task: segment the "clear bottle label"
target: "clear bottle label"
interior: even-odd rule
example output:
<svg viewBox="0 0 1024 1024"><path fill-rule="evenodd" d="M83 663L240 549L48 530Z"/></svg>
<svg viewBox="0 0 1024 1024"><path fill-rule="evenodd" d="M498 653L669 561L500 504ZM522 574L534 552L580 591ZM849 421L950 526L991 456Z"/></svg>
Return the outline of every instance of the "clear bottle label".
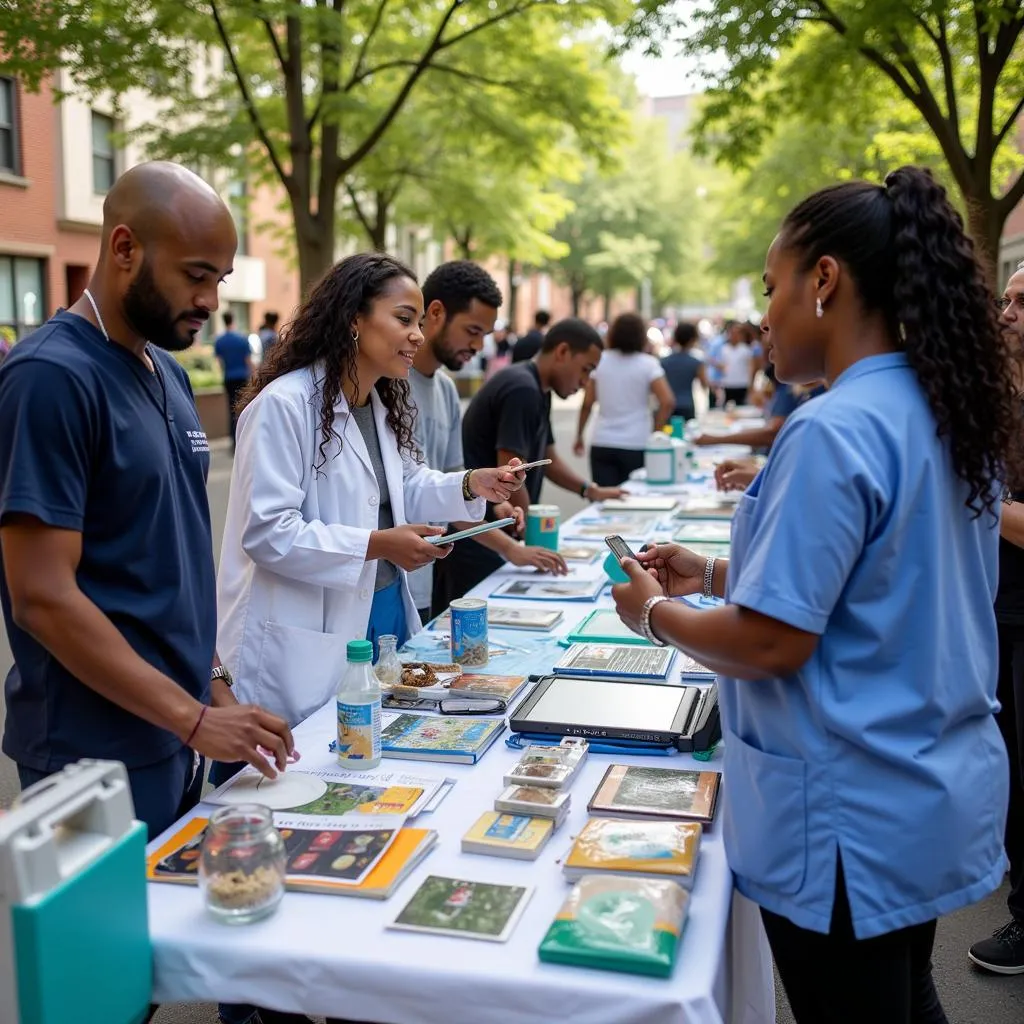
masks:
<svg viewBox="0 0 1024 1024"><path fill-rule="evenodd" d="M345 760L364 761L380 759L381 754L381 703L380 699L367 703L348 703L339 698L337 705L338 737L338 757Z"/></svg>

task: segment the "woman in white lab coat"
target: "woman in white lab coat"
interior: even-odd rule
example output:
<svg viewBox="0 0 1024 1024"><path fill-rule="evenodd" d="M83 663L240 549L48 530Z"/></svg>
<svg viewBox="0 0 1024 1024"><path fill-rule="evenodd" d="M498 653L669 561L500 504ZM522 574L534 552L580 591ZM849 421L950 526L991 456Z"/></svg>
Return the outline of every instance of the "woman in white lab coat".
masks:
<svg viewBox="0 0 1024 1024"><path fill-rule="evenodd" d="M347 641L394 633L402 642L421 625L406 582L406 573L448 553L423 538L444 532L425 523L483 519L486 500L503 502L521 485L521 477L503 468L444 474L425 468L415 446L407 377L422 336L423 297L410 270L384 253L364 253L343 259L322 279L282 335L244 394L218 578L218 650L240 700L257 702L295 725L332 698L345 666Z"/></svg>

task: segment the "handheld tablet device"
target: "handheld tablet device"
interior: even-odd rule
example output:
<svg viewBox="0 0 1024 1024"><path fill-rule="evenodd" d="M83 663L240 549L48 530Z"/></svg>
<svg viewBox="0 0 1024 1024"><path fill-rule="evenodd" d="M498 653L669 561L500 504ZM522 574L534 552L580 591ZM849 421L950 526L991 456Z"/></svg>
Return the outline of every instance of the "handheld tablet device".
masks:
<svg viewBox="0 0 1024 1024"><path fill-rule="evenodd" d="M425 538L428 542L440 546L444 546L463 539L470 538L495 529L502 529L516 522L512 516L495 521L482 523L465 530L448 535L440 536L431 536Z"/></svg>

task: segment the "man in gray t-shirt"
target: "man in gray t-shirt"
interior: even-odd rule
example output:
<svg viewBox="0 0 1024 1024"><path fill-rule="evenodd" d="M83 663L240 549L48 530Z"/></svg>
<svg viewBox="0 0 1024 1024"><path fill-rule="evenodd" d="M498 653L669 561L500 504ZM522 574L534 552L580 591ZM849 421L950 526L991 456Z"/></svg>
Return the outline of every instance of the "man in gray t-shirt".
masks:
<svg viewBox="0 0 1024 1024"><path fill-rule="evenodd" d="M462 468L461 412L455 383L441 370L459 371L483 346L485 336L493 331L502 296L492 277L480 267L468 261L451 261L438 266L422 284L425 314L423 328L425 342L418 349L409 378L412 402L417 409L413 434L428 468L448 472ZM568 570L560 556L546 549L524 546L503 532L493 531L480 537L479 541L516 565L531 565L543 571L564 572ZM444 609L432 607L433 565L409 573L408 582L416 605L424 622Z"/></svg>

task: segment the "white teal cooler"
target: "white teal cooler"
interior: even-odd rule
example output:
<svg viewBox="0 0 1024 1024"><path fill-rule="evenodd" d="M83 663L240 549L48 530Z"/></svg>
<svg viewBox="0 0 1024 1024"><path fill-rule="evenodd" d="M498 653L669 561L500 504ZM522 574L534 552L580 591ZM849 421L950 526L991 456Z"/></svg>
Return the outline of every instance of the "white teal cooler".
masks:
<svg viewBox="0 0 1024 1024"><path fill-rule="evenodd" d="M152 958L148 929L145 865L146 827L135 819L126 770L121 763L83 760L25 790L9 813L0 816L0 1024L138 1024L148 1013L152 988Z"/></svg>

